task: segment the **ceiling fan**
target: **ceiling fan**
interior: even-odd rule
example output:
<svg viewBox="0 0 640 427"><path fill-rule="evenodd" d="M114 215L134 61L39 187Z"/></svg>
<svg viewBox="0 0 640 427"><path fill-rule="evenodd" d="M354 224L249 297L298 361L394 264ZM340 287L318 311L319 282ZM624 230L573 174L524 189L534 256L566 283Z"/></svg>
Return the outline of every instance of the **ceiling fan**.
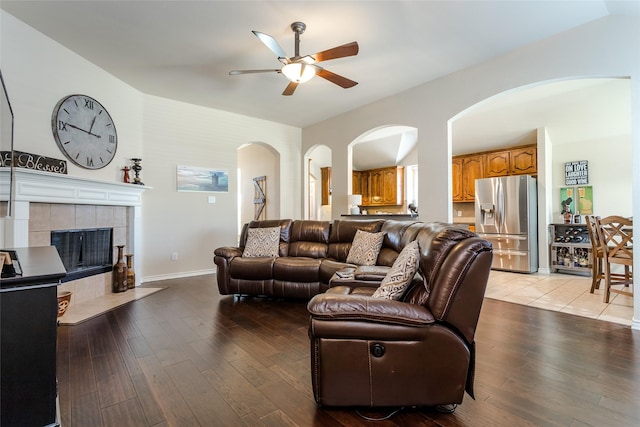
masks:
<svg viewBox="0 0 640 427"><path fill-rule="evenodd" d="M295 22L291 24L291 28L295 34L295 53L293 57L288 57L284 51L272 36L256 31L252 31L270 50L276 54L279 61L284 64L280 69L232 70L229 75L273 72L284 74L290 81L282 94L287 96L293 94L299 84L308 81L316 75L346 89L359 84L354 81L327 70L317 64L324 61L357 55L360 47L355 41L310 55L300 56L299 50L300 36L306 30L306 25L301 22Z"/></svg>

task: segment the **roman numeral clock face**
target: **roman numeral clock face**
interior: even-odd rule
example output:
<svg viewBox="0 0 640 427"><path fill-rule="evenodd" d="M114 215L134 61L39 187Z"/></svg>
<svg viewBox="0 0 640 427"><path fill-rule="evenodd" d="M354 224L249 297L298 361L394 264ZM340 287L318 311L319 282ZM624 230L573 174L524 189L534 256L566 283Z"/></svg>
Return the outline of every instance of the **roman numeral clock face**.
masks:
<svg viewBox="0 0 640 427"><path fill-rule="evenodd" d="M71 95L60 100L55 107L52 116L52 130L56 143L67 158L75 164L86 169L99 169L108 165L114 158L117 147L117 135L114 123L106 109L97 100L85 95Z"/></svg>

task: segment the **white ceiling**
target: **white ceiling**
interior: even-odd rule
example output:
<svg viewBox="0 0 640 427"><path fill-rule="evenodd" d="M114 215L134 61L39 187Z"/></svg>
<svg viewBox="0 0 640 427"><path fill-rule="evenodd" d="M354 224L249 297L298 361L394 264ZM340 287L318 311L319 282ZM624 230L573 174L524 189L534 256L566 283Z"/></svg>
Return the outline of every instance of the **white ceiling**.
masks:
<svg viewBox="0 0 640 427"><path fill-rule="evenodd" d="M610 1L588 0L560 1L195 1L97 1L60 1L0 0L1 8L144 93L302 127L310 125L553 35L612 14L640 15L640 1ZM319 77L299 86L293 97L281 96L288 80L278 73L228 76L231 69L277 68L280 62L250 31L257 30L273 36L287 53L293 54L294 36L289 26L294 20L307 23L307 30L301 37L301 54L310 54L356 40L361 48L357 56L324 62L323 67L360 83L355 87L345 90ZM489 131L486 119L469 120L468 125L479 126L483 130L468 129L477 136ZM506 118L510 110L502 108L497 122L503 125L516 122ZM458 126L457 137L464 141L463 129ZM453 151L465 152L466 148L462 145ZM411 67L397 66L409 60ZM514 134L522 130L510 129Z"/></svg>

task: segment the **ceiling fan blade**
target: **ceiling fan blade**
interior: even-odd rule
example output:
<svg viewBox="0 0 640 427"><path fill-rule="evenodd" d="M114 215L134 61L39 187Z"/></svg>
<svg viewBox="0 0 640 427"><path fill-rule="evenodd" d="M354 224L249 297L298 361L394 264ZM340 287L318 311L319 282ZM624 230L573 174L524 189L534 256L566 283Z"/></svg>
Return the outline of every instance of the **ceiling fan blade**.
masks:
<svg viewBox="0 0 640 427"><path fill-rule="evenodd" d="M260 40L264 44L273 52L275 53L278 58L282 63L282 59L287 59L288 63L288 58L285 52L273 37L267 34L257 31L252 31L254 35L256 35Z"/></svg>
<svg viewBox="0 0 640 427"><path fill-rule="evenodd" d="M282 95L289 96L293 94L296 89L299 83L291 81L285 89Z"/></svg>
<svg viewBox="0 0 640 427"><path fill-rule="evenodd" d="M319 52L310 56L314 57L316 62L320 62L335 59L344 57L357 55L359 51L358 43L354 41L334 48Z"/></svg>
<svg viewBox="0 0 640 427"><path fill-rule="evenodd" d="M279 69L256 69L254 70L233 70L229 72L229 75L235 75L246 74L259 73L276 72L280 73L282 71Z"/></svg>
<svg viewBox="0 0 640 427"><path fill-rule="evenodd" d="M321 69L318 69L316 74L321 77L329 81L346 89L354 86L358 84L358 83L354 81L324 69L317 67Z"/></svg>

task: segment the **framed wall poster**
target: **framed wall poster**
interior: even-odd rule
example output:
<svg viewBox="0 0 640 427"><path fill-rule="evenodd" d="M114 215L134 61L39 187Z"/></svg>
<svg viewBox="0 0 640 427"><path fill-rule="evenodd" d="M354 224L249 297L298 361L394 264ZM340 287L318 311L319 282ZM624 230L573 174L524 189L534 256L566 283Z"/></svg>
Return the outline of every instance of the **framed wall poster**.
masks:
<svg viewBox="0 0 640 427"><path fill-rule="evenodd" d="M575 206L574 187L561 187L560 190L561 214L565 212L565 206L568 206L569 210L572 214L575 213Z"/></svg>
<svg viewBox="0 0 640 427"><path fill-rule="evenodd" d="M182 192L228 192L228 170L214 169L177 165L177 191Z"/></svg>
<svg viewBox="0 0 640 427"><path fill-rule="evenodd" d="M593 215L593 195L592 186L577 186L578 206L578 212L583 215Z"/></svg>

